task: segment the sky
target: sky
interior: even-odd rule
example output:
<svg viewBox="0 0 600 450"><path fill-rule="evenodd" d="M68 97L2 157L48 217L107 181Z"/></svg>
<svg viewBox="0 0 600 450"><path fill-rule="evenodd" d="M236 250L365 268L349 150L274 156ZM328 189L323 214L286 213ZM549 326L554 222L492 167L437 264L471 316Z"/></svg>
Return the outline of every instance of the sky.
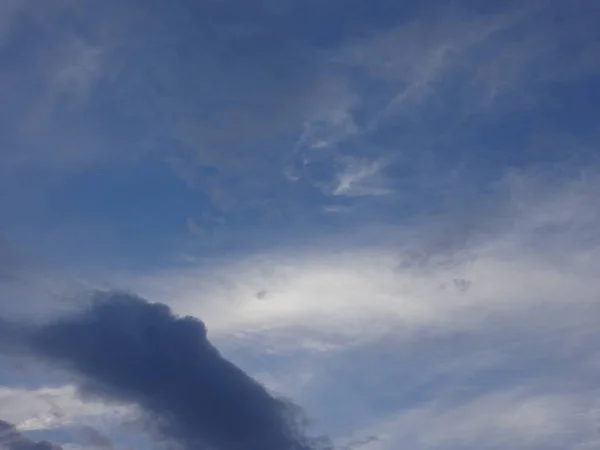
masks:
<svg viewBox="0 0 600 450"><path fill-rule="evenodd" d="M600 4L593 0L421 0L180 0L174 3L149 0L1 0L0 13L0 450L341 450L600 449L600 202Z"/></svg>

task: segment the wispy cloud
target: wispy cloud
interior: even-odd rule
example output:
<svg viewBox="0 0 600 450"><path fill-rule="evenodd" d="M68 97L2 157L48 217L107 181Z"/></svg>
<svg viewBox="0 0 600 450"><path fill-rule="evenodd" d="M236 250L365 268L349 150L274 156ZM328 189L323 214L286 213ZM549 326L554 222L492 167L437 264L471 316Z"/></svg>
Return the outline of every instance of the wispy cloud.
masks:
<svg viewBox="0 0 600 450"><path fill-rule="evenodd" d="M391 190L385 187L385 179L381 172L384 167L383 161L360 161L348 158L342 161L344 167L337 175L337 181L330 193L335 196L372 196L385 195L391 193Z"/></svg>
<svg viewBox="0 0 600 450"><path fill-rule="evenodd" d="M508 446L512 448L537 449L560 445L564 448L595 448L598 442L596 430L597 425L595 416L597 404L587 396L552 395L529 393L524 389L517 388L486 395L469 402L461 404L445 404L439 401L435 401L404 411L394 418L371 429L364 430L363 433L375 433L379 440L369 445L368 449L390 449L401 443L425 449L449 449L469 447L475 447L488 449Z"/></svg>
<svg viewBox="0 0 600 450"><path fill-rule="evenodd" d="M372 118L369 128L375 128L390 115L422 109L428 105L439 109L447 101L452 101L447 91L452 88L461 92L461 104L447 104L455 113L468 114L489 106L489 102L504 94L528 95L527 91L539 83L563 80L567 77L578 77L597 72L600 66L589 58L589 52L597 46L598 36L591 30L587 10L567 7L561 12L570 18L559 23L552 19L559 10L531 5L515 9L499 8L486 14L471 14L466 10L424 13L402 25L378 32L362 41L345 46L336 58L339 62L362 68L368 75L385 83L391 92L389 100ZM566 57L572 60L569 71L559 62ZM572 45L576 45L578 50L567 55ZM512 102L513 106L524 105L520 102Z"/></svg>

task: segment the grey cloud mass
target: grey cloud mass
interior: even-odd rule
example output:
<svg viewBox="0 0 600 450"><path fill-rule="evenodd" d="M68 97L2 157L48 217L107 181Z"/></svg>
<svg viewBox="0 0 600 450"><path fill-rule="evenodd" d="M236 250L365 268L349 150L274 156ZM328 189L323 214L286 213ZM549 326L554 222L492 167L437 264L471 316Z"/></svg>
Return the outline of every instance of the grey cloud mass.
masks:
<svg viewBox="0 0 600 450"><path fill-rule="evenodd" d="M79 432L80 435L85 446L97 449L110 450L114 449L114 445L111 440L98 431L96 428L89 426L83 426Z"/></svg>
<svg viewBox="0 0 600 450"><path fill-rule="evenodd" d="M0 419L0 449L5 450L63 450L60 446L51 443L47 441L34 441L25 436L20 432L11 424Z"/></svg>
<svg viewBox="0 0 600 450"><path fill-rule="evenodd" d="M67 317L28 332L26 340L29 350L51 363L81 376L81 394L124 404L134 404L142 409L152 432L187 449L252 450L308 450L317 444L305 434L305 423L298 408L287 400L274 397L264 387L222 356L208 340L204 324L193 317L176 317L164 304L152 304L133 295L120 293L103 293L95 296L90 308L81 313Z"/></svg>

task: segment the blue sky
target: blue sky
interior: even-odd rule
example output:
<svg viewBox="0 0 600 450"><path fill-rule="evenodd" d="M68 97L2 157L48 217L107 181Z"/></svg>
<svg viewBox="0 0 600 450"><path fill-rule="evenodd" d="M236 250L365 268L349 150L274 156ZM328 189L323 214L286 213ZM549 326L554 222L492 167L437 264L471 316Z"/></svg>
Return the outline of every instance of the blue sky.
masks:
<svg viewBox="0 0 600 450"><path fill-rule="evenodd" d="M288 397L303 408L315 433L324 433L338 449L385 450L404 446L417 449L600 449L597 328L599 314L600 145L600 7L593 0L516 2L344 0L69 1L3 0L0 9L0 318L41 324L83 308L92 289L126 290L205 321L211 341L231 360L273 392ZM36 358L11 353L0 358L0 417L34 439L48 439L68 450L101 446L90 437L90 426L120 449L164 446L135 425L142 406L82 397L72 373L47 368Z"/></svg>

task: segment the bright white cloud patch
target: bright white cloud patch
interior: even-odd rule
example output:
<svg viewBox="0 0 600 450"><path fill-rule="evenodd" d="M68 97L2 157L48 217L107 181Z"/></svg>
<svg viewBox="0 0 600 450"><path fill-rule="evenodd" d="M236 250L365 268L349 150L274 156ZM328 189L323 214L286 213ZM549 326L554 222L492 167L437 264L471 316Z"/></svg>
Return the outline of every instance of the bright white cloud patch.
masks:
<svg viewBox="0 0 600 450"><path fill-rule="evenodd" d="M599 220L598 210L589 203L597 191L595 178L563 182L560 188L542 188L538 181L516 175L508 178L503 191L510 199L502 214L492 220L501 224L501 229L474 229L463 247L428 251L426 245L440 237L409 228L393 228L380 233L385 245L352 246L280 251L257 254L234 260L224 260L209 268L203 266L159 274L140 281L143 292L154 298L171 303L177 310L204 317L213 333L266 330L299 325L328 333L359 334L401 324L405 327L476 327L488 314L501 313L521 314L532 307L577 307L595 303L599 283L597 279L598 241L593 241L595 226ZM425 251L425 256L414 256Z"/></svg>
<svg viewBox="0 0 600 450"><path fill-rule="evenodd" d="M366 449L393 449L404 443L423 449L484 448L541 448L559 443L565 448L595 448L596 411L600 398L589 377L600 368L594 342L598 338L600 247L597 232L600 216L591 199L597 194L597 175L591 174L550 184L535 176L510 175L499 188L498 214L481 221L458 246L450 239L446 248L427 247L440 238L431 228L395 228L380 235L386 245L351 245L270 252L135 280L144 295L169 303L179 312L200 317L207 322L210 335L272 389L292 395L306 406L344 442ZM267 355L276 362L266 368L252 361Z"/></svg>

